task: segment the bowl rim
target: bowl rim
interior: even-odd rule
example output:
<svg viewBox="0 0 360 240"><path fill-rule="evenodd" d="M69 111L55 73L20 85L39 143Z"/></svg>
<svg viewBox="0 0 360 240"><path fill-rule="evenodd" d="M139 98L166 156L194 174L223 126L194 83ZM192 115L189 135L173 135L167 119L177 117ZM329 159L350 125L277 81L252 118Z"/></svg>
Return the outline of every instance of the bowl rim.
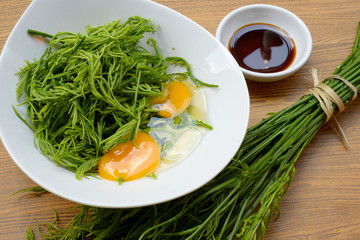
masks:
<svg viewBox="0 0 360 240"><path fill-rule="evenodd" d="M312 39L311 32L303 21L296 15L290 11L284 8L278 6L267 4L251 4L249 5L245 5L241 7L235 9L226 15L220 22L216 31L216 38L224 45L221 41L221 37L228 21L240 13L246 11L253 9L263 9L281 11L285 13L289 16L296 20L300 27L298 30L303 32L306 40L306 47L302 56L296 64L292 64L286 69L282 71L273 73L262 73L256 72L243 68L239 66L239 67L245 76L250 76L250 81L252 76L257 79L262 79L262 81L280 80L291 75L301 68L306 62L309 58L311 54L312 50Z"/></svg>
<svg viewBox="0 0 360 240"><path fill-rule="evenodd" d="M185 195L205 185L227 166L243 140L248 126L250 107L250 101L246 82L240 69L236 68L236 64L230 54L216 38L204 28L186 16L161 4L146 0L107 0L101 4L96 0L78 0L67 13L66 20L61 21L57 21L58 17L63 17L63 11L58 11L72 0L58 0L54 1L40 0L34 0L15 26L8 39L0 56L0 82L3 86L0 95L0 109L4 116L0 121L0 137L5 148L16 165L30 178L40 186L62 198L85 205L106 208L123 208L148 206L172 200ZM202 156L206 161L206 172L201 167L201 162L197 161L191 162L190 156L175 167L161 173L156 181L150 178L144 178L130 181L119 188L118 182L112 181L102 181L96 178L85 178L79 181L72 172L60 167L40 153L34 144L34 134L15 114L12 107L18 105L15 92L17 78L14 73L19 71L19 67L24 65L24 59L40 58L43 53L41 49L43 42L35 38L29 38L26 31L29 27L49 33L61 31L65 21L66 27L70 31L84 31L84 27L88 25L98 26L117 19L125 19L136 14L145 18L155 16L150 19L158 24L163 23L154 39L159 41L166 36L173 36L160 49L162 54L185 57L194 67L194 74L200 78L208 75L206 82L216 84L232 92L226 94L216 88L206 88L207 103L210 108L208 117L215 130L207 133L191 154L192 159L198 159ZM215 100L222 100L224 96L239 104L242 108L234 113L227 111ZM223 65L231 70L225 79L215 76L225 69L220 67L214 67L213 61L217 62L219 54L224 61ZM191 42L196 49L203 50L203 54L193 54L192 50L186 42L190 39L201 41L203 45L199 48L197 42ZM78 18L78 6L84 9L100 15L90 14L83 18ZM172 26L180 23L187 27L184 31L180 31ZM219 149L209 156L207 149L215 145ZM181 38L185 31L192 37L185 40ZM22 116L26 116L26 107L18 111ZM224 130L225 126L231 133L238 132L231 136ZM188 165L195 172L192 178ZM203 62L207 62L206 68L202 69ZM210 44L205 46L203 39ZM242 86L239 95L239 88L233 86ZM210 141L211 145L207 145L206 139ZM199 152L200 147L206 151ZM47 21L50 15L54 18ZM234 122L223 122L216 119ZM233 84L227 84L232 79ZM30 143L21 145L24 141ZM27 161L33 158L37 161ZM232 116L225 117L228 113ZM219 132L224 134L219 137ZM41 166L36 164L41 161Z"/></svg>

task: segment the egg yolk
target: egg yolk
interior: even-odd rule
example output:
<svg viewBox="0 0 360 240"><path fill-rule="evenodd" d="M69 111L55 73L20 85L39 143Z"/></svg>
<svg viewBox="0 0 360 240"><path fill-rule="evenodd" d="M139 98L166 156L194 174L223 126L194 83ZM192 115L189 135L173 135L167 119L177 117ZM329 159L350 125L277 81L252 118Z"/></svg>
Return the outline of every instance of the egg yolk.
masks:
<svg viewBox="0 0 360 240"><path fill-rule="evenodd" d="M155 109L158 110L158 115L165 118L172 118L180 114L186 110L190 104L191 100L191 93L188 87L183 83L179 81L172 81L164 85L165 88L162 96L155 98L152 102Z"/></svg>
<svg viewBox="0 0 360 240"><path fill-rule="evenodd" d="M119 144L103 155L98 164L98 171L100 176L105 179L116 181L120 179L125 181L129 181L141 178L155 171L160 161L160 148L156 141L149 135L143 132L139 131L135 140L133 140Z"/></svg>

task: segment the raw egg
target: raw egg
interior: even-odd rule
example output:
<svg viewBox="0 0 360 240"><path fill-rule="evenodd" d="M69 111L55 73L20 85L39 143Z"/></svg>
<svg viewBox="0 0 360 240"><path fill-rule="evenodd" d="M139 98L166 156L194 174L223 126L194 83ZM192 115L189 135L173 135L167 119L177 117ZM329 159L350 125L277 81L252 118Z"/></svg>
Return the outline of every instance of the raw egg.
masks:
<svg viewBox="0 0 360 240"><path fill-rule="evenodd" d="M147 125L150 129L149 133L157 142L161 148L161 152L160 156L161 160L159 165L155 173L157 174L165 170L178 164L184 160L197 146L207 131L207 129L198 127L197 122L189 113L189 111L186 111L178 116L182 120L178 123L172 119L167 118L153 117Z"/></svg>
<svg viewBox="0 0 360 240"><path fill-rule="evenodd" d="M179 115L187 109L190 104L191 100L191 93L189 89L183 82L174 80L166 84L165 83L163 95L154 99L152 102L154 109L158 110L158 116L166 118L172 118Z"/></svg>
<svg viewBox="0 0 360 240"><path fill-rule="evenodd" d="M149 135L141 131L137 133L136 139L118 144L101 158L98 165L98 171L100 176L105 179L116 181L120 179L125 181L129 181L141 178L154 172L158 166L160 161L160 148L156 141Z"/></svg>

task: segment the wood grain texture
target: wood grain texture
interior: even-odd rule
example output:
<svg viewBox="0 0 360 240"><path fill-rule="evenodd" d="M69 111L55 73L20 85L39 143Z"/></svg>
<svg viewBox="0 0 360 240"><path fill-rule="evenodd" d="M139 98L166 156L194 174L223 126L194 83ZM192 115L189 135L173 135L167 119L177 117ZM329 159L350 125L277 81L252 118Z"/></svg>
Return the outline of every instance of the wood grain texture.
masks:
<svg viewBox="0 0 360 240"><path fill-rule="evenodd" d="M292 185L280 205L282 211L279 220L270 224L265 240L360 240L360 101L357 100L338 118L350 142L350 148L345 151L331 125L324 126L302 154L296 165L297 171ZM251 106L250 126L266 116L266 113L278 111L298 100L312 84L309 69L315 66L323 77L329 75L342 60L350 53L360 17L360 1L340 0L301 0L297 1L279 0L243 0L239 1L229 0L155 0L160 3L178 11L201 25L211 33L215 34L217 26L223 17L232 10L247 4L262 3L271 4L286 8L299 16L309 26L313 39L313 52L307 64L293 76L285 80L267 84L248 81ZM33 194L9 196L19 190L37 185L20 171L8 155L4 146L0 143L0 160L1 164L0 179L0 239L24 239L25 229L30 225L36 228L36 224L53 220L52 206L59 214L60 225L66 224L74 214L73 207L77 205L51 194L38 195ZM8 0L0 0L0 49L1 51L12 29L31 1L27 0L12 1Z"/></svg>

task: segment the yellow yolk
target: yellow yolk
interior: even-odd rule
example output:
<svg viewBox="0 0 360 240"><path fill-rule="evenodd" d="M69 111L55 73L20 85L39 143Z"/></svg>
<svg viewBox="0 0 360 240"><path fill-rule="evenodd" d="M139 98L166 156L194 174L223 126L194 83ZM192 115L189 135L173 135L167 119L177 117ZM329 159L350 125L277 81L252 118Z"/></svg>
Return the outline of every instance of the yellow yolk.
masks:
<svg viewBox="0 0 360 240"><path fill-rule="evenodd" d="M103 156L99 161L98 168L99 175L104 179L116 181L120 179L125 181L129 181L141 178L155 171L160 161L160 150L156 141L149 135L143 132L139 131L135 141L135 146L133 140L119 144L105 154Z"/></svg>
<svg viewBox="0 0 360 240"><path fill-rule="evenodd" d="M183 83L179 81L172 81L164 85L165 89L163 95L153 100L152 103L154 105L155 109L159 110L158 115L165 118L171 118L176 116L180 114L185 111L190 104L191 100L191 93L187 86Z"/></svg>

